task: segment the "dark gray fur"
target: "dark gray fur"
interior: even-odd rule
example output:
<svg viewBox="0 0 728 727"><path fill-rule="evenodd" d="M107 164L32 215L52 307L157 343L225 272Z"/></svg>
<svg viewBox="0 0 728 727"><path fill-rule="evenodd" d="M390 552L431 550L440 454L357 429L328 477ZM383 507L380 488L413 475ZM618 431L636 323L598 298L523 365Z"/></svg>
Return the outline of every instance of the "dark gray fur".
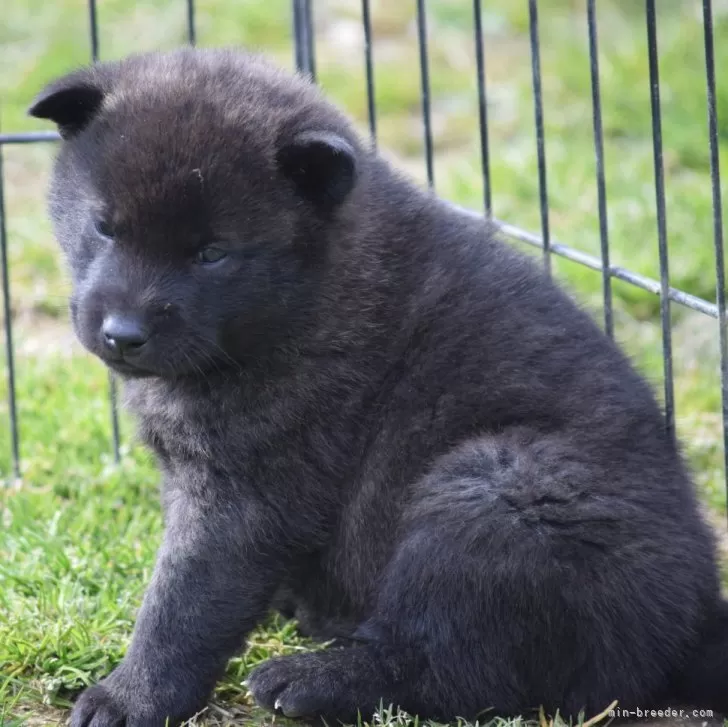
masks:
<svg viewBox="0 0 728 727"><path fill-rule="evenodd" d="M389 702L425 717L471 717L490 707L498 714L526 713L540 705L566 715L601 710L616 698L625 710L678 699L716 710L728 710L728 605L720 599L713 542L698 513L693 487L650 388L586 314L536 268L497 239L495 231L406 181L356 136L349 123L313 86L245 53L185 50L165 55L146 55L79 71L52 84L37 100L30 113L57 121L64 137L50 192L52 215L73 276L72 319L81 342L125 377L126 398L164 473L165 537L126 658L111 675L82 694L72 714L72 727L149 726L185 717L202 707L229 659L273 607L295 616L314 637L338 637L339 648L269 661L250 675L250 687L258 703L292 716L350 719ZM149 340L124 359L104 342L101 329L111 313L138 327ZM212 243L228 256L213 264L195 259L197 250Z"/></svg>

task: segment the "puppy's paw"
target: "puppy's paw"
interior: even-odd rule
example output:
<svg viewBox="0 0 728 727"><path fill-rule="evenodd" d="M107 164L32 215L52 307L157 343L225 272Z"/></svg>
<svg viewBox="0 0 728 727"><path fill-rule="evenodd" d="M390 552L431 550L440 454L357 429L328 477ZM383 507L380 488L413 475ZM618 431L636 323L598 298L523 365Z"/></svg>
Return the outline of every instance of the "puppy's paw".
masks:
<svg viewBox="0 0 728 727"><path fill-rule="evenodd" d="M69 727L165 727L178 724L180 719L169 718L160 711L152 709L147 701L133 696L131 692L117 691L113 685L102 682L85 690L75 703L71 714Z"/></svg>
<svg viewBox="0 0 728 727"><path fill-rule="evenodd" d="M126 724L126 713L114 698L109 690L100 683L85 690L74 705L70 720L70 727L121 727Z"/></svg>
<svg viewBox="0 0 728 727"><path fill-rule="evenodd" d="M344 670L335 668L331 656L324 653L310 653L273 659L256 668L249 677L247 684L256 702L266 709L280 713L289 718L307 718L322 717L343 721L355 719L357 710L352 701L353 693Z"/></svg>

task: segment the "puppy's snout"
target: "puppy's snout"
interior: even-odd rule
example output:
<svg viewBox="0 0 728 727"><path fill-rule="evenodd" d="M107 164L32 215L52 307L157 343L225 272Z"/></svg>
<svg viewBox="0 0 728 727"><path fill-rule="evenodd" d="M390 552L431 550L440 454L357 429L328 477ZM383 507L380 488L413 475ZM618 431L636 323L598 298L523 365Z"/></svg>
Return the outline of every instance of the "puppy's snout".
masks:
<svg viewBox="0 0 728 727"><path fill-rule="evenodd" d="M102 326L102 333L106 347L112 352L123 357L130 357L140 352L150 338L149 330L140 317L130 314L109 314L104 320Z"/></svg>

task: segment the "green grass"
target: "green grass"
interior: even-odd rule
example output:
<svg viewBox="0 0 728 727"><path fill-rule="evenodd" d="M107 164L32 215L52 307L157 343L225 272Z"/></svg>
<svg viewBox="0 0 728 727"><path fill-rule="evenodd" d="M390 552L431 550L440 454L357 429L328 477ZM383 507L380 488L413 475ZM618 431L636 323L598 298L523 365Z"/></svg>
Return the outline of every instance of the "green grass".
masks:
<svg viewBox="0 0 728 727"><path fill-rule="evenodd" d="M124 456L119 466L112 459L106 371L73 343L65 312L68 283L52 237L43 201L53 146L4 148L3 153L22 453L22 479L16 481L11 468L9 427L0 430L0 542L0 725L57 723L75 693L111 669L123 655L161 533L157 474L147 453L132 446L132 423L123 417ZM710 300L716 297L701 28L698 0L660 0L658 7L671 284ZM653 277L659 276L645 27L641 4L631 0L602 0L598 2L611 261ZM598 257L599 240L584 3L570 0L539 0L551 228L557 239ZM484 16L494 207L497 216L533 231L540 230L526 3L519 0L488 0ZM437 191L460 204L481 208L482 196L471 0L432 0L427 4ZM0 35L0 125L3 131L49 128L24 116L26 106L46 81L87 61L90 53L85 5L75 0L27 0L4 7ZM725 502L716 321L673 306L676 419L708 515L725 534ZM378 121L380 146L419 181L424 182L420 82L413 2L373 1ZM366 132L365 83L359 0L330 0L317 15L317 62L321 84ZM292 67L290 3L286 0L197 0L198 38L202 45L244 44L265 50ZM101 56L110 59L137 50L174 47L185 40L184 4L165 0L99 2ZM309 647L288 623L273 621L256 633L246 654L233 661L204 720L211 724L257 724L267 719L252 707L242 681L252 665L272 655ZM617 281L614 288L617 337L661 393L662 364L658 298ZM716 58L722 163L728 159L728 84L721 70L728 67L728 12L716 3ZM554 273L599 317L600 274L555 258ZM8 421L7 384L4 375L0 384L0 421ZM405 716L383 712L373 721L385 725L405 724Z"/></svg>

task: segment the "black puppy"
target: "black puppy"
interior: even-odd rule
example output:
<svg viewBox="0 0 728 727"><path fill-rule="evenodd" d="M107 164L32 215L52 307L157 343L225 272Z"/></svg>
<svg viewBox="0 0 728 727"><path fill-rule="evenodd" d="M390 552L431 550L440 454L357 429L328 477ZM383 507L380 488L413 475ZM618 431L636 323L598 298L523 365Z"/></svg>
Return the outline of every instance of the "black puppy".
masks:
<svg viewBox="0 0 728 727"><path fill-rule="evenodd" d="M405 181L358 139L347 120L309 84L247 54L187 50L136 57L75 72L48 86L29 112L56 122L64 139L51 185L51 212L73 276L72 320L81 342L124 378L127 399L164 473L165 537L126 658L112 674L82 695L72 714L73 727L152 726L198 711L249 631L274 607L295 613L309 634L346 637L346 647L272 660L252 673L249 686L258 703L289 716L350 720L391 703L428 718L472 717L484 709L511 715L542 706L570 715L602 709L616 698L625 710L679 698L715 710L728 709L728 605L720 599L712 538L698 515L693 488L652 392L595 324L537 270L495 237L494 230Z"/></svg>

